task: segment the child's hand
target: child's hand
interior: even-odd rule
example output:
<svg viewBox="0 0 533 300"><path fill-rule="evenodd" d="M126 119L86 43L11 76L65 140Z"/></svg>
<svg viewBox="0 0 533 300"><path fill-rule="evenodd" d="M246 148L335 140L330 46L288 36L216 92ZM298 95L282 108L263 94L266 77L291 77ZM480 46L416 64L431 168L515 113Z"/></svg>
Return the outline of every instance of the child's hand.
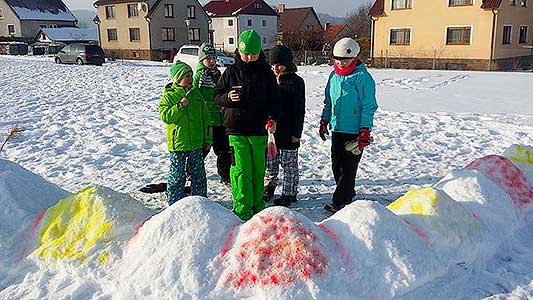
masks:
<svg viewBox="0 0 533 300"><path fill-rule="evenodd" d="M187 107L189 104L189 102L187 98L183 98L179 103L180 106L183 107Z"/></svg>
<svg viewBox="0 0 533 300"><path fill-rule="evenodd" d="M234 90L232 90L228 93L228 97L233 101L240 101L240 96L238 92Z"/></svg>
<svg viewBox="0 0 533 300"><path fill-rule="evenodd" d="M275 133L277 128L276 123L275 121L271 120L269 120L267 124L266 129L267 129L269 133L273 134Z"/></svg>
<svg viewBox="0 0 533 300"><path fill-rule="evenodd" d="M326 141L326 135L330 135L329 134L327 127L328 123L323 120L320 121L320 125L319 134L320 136L323 141Z"/></svg>

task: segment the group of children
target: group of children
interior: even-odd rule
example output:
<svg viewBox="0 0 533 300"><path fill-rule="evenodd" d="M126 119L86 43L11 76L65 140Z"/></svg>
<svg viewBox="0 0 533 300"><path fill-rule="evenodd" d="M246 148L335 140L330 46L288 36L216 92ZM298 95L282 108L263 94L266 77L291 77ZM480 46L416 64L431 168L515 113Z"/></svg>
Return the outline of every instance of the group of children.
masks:
<svg viewBox="0 0 533 300"><path fill-rule="evenodd" d="M248 30L239 35L238 48L235 53L236 62L221 74L216 65L216 52L213 46L205 43L200 46L199 62L193 79L192 68L181 62L176 62L170 69L172 82L165 87L159 106L160 117L167 125L167 141L171 164L167 187L167 195L169 206L185 196L185 183L188 172L191 180L191 195L207 196L207 184L204 160L212 147L217 157L217 170L222 182L231 185L234 213L244 221L265 208L265 201L270 201L279 183L279 164L283 168L282 196L273 200L275 205L287 206L297 201L299 173L298 156L305 114L305 82L298 74L291 50L285 46L277 46L270 50L270 66L262 49L261 38L255 30ZM355 195L354 186L356 171L364 148L370 144L374 113L377 108L374 81L358 58L359 46L353 39L346 38L339 41L334 48L335 70L331 73L325 92L324 109L320 123L320 136L324 140L330 126L332 133L332 169L337 186L331 204L325 205L325 209L335 212L351 202ZM266 159L267 138L269 132L275 136L277 154Z"/></svg>

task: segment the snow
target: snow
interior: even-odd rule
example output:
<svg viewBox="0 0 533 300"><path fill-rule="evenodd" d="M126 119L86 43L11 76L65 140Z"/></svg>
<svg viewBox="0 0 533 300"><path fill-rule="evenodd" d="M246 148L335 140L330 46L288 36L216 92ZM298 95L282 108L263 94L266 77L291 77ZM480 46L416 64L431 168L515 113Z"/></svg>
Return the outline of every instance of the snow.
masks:
<svg viewBox="0 0 533 300"><path fill-rule="evenodd" d="M58 9L52 10L34 10L23 7L13 6L13 9L21 21L22 20L39 20L62 21L69 21L76 22L77 20L73 14L69 11L63 11Z"/></svg>
<svg viewBox="0 0 533 300"><path fill-rule="evenodd" d="M2 154L7 160L0 160L0 206L7 207L0 220L0 264L0 299L13 299L421 299L524 299L533 297L532 183L533 103L524 100L533 92L533 74L394 70L370 70L377 81L380 110L376 113L375 142L364 155L356 184L359 200L331 217L320 207L330 199L334 186L329 164L329 141L323 144L317 137L323 90L330 67L300 67L307 86L307 114L300 157L301 181L299 201L293 208L269 207L244 224L231 212L229 191L219 182L212 153L207 160L209 199L191 196L166 209L163 194L149 197L135 191L146 183L166 180L168 161L162 125L156 111L162 87L168 82L168 63L118 61L100 67L56 65L48 58L0 58L0 133L17 123L25 129L22 136L8 144Z"/></svg>
<svg viewBox="0 0 533 300"><path fill-rule="evenodd" d="M78 40L85 41L98 41L98 36L97 29L81 29L73 27L65 27L61 28L43 28L41 29L49 40L58 42L61 41L74 41Z"/></svg>

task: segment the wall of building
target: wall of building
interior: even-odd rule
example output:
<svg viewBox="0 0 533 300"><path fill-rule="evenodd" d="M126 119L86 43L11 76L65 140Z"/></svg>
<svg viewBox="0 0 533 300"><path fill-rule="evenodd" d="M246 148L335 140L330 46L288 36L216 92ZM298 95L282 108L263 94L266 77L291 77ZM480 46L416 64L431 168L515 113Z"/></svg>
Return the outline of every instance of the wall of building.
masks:
<svg viewBox="0 0 533 300"><path fill-rule="evenodd" d="M309 13L304 20L300 28L300 31L308 31L323 32L323 28L319 20L311 13Z"/></svg>
<svg viewBox="0 0 533 300"><path fill-rule="evenodd" d="M133 50L138 52L150 50L150 37L148 23L145 19L148 9L140 9L138 17L128 18L128 3L122 3L118 4L99 6L97 9L97 13L100 20L99 30L100 38L100 44L107 52L112 51L116 53L125 53L121 50ZM129 28L140 28L140 41L130 41ZM116 11L116 19L106 19L106 6L114 6ZM109 41L107 29L117 29L118 41ZM126 57L130 59L134 57Z"/></svg>
<svg viewBox="0 0 533 300"><path fill-rule="evenodd" d="M482 0L474 0L472 6L448 7L448 0L412 0L412 9L395 10L391 9L392 0L385 0L385 16L379 17L375 24L374 57L405 58L425 58L452 59L470 59L481 60L490 59L490 53L492 22L492 11L479 8ZM446 45L446 26L472 26L470 45ZM390 45L390 28L411 28L411 45Z"/></svg>
<svg viewBox="0 0 533 300"><path fill-rule="evenodd" d="M7 25L10 24L14 24L15 26L15 35L16 37L20 37L22 36L21 29L21 25L19 20L10 7L4 0L0 0L0 8L3 12L3 18L0 19L0 37L9 37Z"/></svg>
<svg viewBox="0 0 533 300"><path fill-rule="evenodd" d="M212 19L211 27L214 31L213 35L215 47L231 52L235 51L237 43L238 36L237 29L238 29L236 17L217 17ZM233 20L233 26L228 26L228 20ZM233 44L228 43L231 36L233 39Z"/></svg>
<svg viewBox="0 0 533 300"><path fill-rule="evenodd" d="M277 16L248 15L247 15L238 15L238 34L246 30L252 29L256 30L263 39L263 49L269 49L276 45L277 27L277 23L278 21ZM262 20L267 20L267 26L265 27L262 26ZM248 19L252 19L252 26L248 26ZM236 49L237 45L236 44L232 51Z"/></svg>
<svg viewBox="0 0 533 300"><path fill-rule="evenodd" d="M533 55L533 49L527 49L522 46L533 46L533 1L529 0L527 6L529 7L520 7L520 0L516 0L516 6L511 6L509 0L507 0L502 2L497 17L497 25L495 41L495 46L494 59L501 59L515 57L528 56ZM512 38L510 44L503 44L503 31L504 25L512 25ZM519 31L521 25L528 25L528 36L526 44L519 44Z"/></svg>

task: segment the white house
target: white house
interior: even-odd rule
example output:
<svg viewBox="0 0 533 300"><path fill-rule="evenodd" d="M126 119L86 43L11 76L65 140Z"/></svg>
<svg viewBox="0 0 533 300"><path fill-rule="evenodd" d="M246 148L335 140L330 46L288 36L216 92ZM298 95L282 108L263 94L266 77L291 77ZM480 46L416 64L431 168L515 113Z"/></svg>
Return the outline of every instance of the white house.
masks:
<svg viewBox="0 0 533 300"><path fill-rule="evenodd" d="M278 22L278 13L263 0L213 0L205 5L204 9L212 19L211 28L214 46L217 48L232 52L237 49L237 41L240 33L249 29L255 29L263 39L263 49L269 49L276 45L276 41Z"/></svg>

